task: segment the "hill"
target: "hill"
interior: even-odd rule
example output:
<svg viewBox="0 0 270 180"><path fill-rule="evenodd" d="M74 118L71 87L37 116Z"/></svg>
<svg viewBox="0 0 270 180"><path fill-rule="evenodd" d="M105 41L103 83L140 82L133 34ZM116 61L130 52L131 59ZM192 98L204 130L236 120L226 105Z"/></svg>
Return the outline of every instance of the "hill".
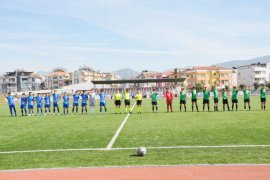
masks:
<svg viewBox="0 0 270 180"><path fill-rule="evenodd" d="M140 74L140 73L134 70L129 68L124 68L126 69L122 69L115 71L111 72L113 73L119 76L120 76L121 79L128 79L133 78Z"/></svg>

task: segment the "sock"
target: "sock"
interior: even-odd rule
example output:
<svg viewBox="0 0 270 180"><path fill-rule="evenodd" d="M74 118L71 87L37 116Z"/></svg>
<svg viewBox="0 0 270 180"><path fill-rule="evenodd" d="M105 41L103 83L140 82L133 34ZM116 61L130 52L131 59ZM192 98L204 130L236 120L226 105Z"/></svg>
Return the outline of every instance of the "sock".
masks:
<svg viewBox="0 0 270 180"><path fill-rule="evenodd" d="M192 106L192 113L194 110L194 106Z"/></svg>

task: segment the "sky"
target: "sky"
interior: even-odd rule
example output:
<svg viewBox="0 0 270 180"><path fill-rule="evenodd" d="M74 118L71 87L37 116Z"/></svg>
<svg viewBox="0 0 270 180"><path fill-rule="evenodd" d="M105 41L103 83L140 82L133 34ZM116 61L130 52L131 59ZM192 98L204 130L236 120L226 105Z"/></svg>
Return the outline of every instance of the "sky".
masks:
<svg viewBox="0 0 270 180"><path fill-rule="evenodd" d="M0 0L0 73L20 68L35 71L49 71L57 67L62 67L72 71L83 65L87 65L104 72L125 68L130 68L140 71L145 69L160 71L173 68L200 65L210 65L230 60L241 59L248 59L270 54L270 0L153 0L20 0Z"/></svg>

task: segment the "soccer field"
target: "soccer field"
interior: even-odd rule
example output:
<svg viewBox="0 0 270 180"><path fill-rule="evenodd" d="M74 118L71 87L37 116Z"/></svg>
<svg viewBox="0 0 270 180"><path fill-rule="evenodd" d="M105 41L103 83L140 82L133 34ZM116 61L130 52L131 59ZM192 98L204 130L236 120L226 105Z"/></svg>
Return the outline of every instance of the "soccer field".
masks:
<svg viewBox="0 0 270 180"><path fill-rule="evenodd" d="M7 105L0 105L0 169L56 168L65 167L113 166L146 165L171 165L194 164L270 164L270 109L264 112L260 110L259 97L252 97L252 111L243 111L242 97L240 97L239 112L190 112L191 106L190 100L187 101L188 112L179 112L178 99L174 101L174 113L166 113L165 100L159 99L160 112L154 115L151 111L151 105L150 100L144 100L143 105L143 114L137 114L135 106L133 113L129 117L125 114L118 115L114 114L114 108L112 102L108 103L109 113L99 113L97 107L95 115L82 115L27 117L9 117L9 111ZM124 120L127 120L123 128L113 144L112 149L106 149L109 143ZM140 146L145 146L148 150L148 154L144 157L139 157L135 156L135 149ZM202 110L202 103L200 99L199 104L199 109ZM213 111L213 102L210 107ZM219 110L222 110L221 101Z"/></svg>

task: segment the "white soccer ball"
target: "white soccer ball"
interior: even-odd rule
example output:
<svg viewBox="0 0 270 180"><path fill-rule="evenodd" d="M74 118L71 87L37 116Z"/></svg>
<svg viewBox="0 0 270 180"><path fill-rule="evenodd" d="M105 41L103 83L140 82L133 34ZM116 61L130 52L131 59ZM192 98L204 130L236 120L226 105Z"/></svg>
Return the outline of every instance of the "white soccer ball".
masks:
<svg viewBox="0 0 270 180"><path fill-rule="evenodd" d="M137 150L137 155L140 156L145 156L147 152L146 148L144 147L139 147Z"/></svg>

